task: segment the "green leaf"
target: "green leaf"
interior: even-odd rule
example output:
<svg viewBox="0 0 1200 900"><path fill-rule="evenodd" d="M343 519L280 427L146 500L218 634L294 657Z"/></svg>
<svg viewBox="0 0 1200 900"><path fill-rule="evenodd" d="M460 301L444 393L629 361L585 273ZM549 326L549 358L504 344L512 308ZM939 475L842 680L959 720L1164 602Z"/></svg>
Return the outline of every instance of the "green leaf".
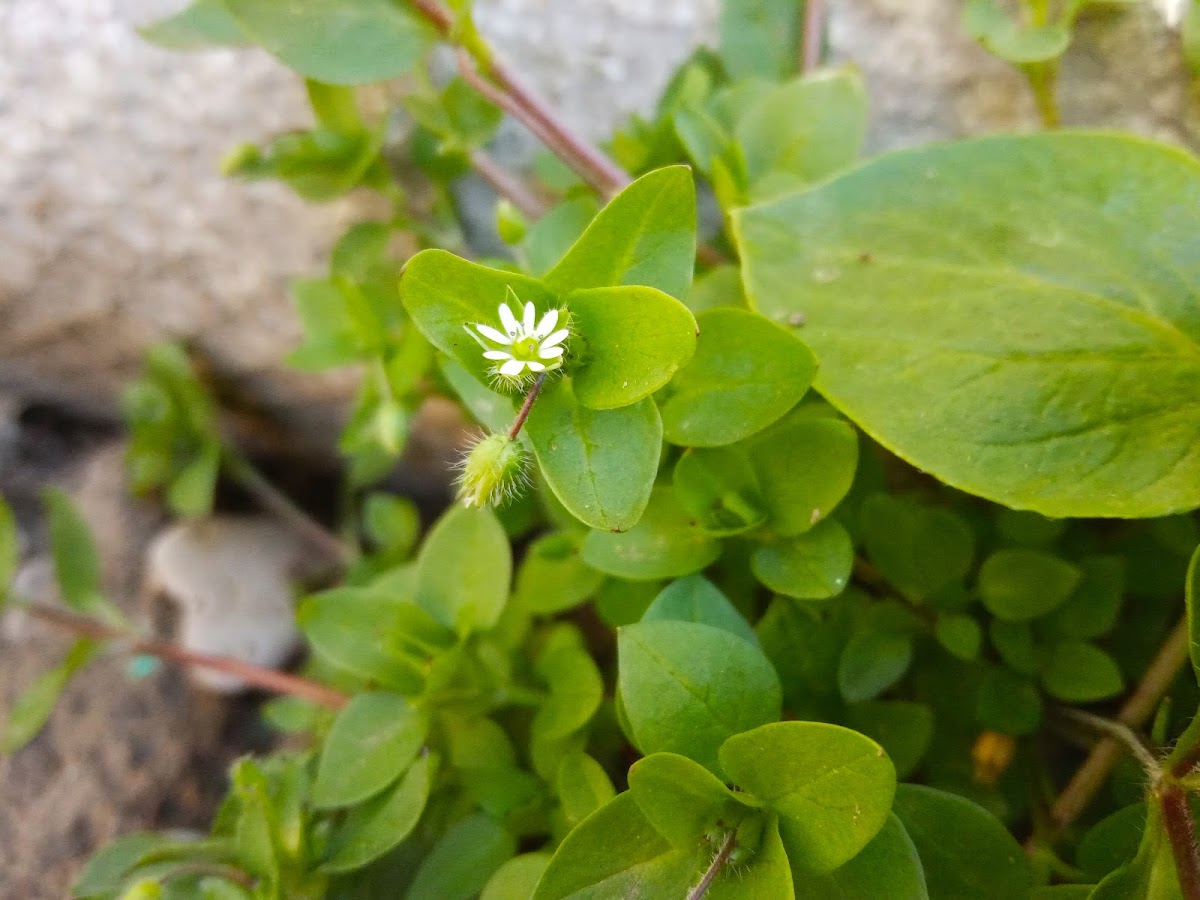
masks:
<svg viewBox="0 0 1200 900"><path fill-rule="evenodd" d="M760 484L771 488L764 491L769 526L777 535L793 535L808 531L828 516L849 491L857 467L858 453L857 435L852 427L822 404L805 405L766 432L754 438L749 446L748 454Z"/></svg>
<svg viewBox="0 0 1200 900"><path fill-rule="evenodd" d="M1069 703L1091 702L1109 698L1121 693L1124 687L1124 681L1119 667L1112 657L1094 644L1078 641L1067 641L1049 648L1040 676L1043 687L1051 696Z"/></svg>
<svg viewBox="0 0 1200 900"><path fill-rule="evenodd" d="M360 84L383 81L401 75L417 62L430 42L431 31L402 6L387 0L360 0L347 4L334 0L291 0L286 4L273 0L225 0L225 4L243 30L282 62L305 77L330 84Z"/></svg>
<svg viewBox="0 0 1200 900"><path fill-rule="evenodd" d="M764 818L761 814L746 817L735 835L736 843L730 858L731 864L721 870L704 896L709 900L742 900L746 898L790 898L796 897L791 867L779 830L777 817Z"/></svg>
<svg viewBox="0 0 1200 900"><path fill-rule="evenodd" d="M916 847L922 863L931 900L961 900L967 896L976 900L1006 900L1029 896L1033 883L1027 856L1006 828L986 810L963 797L925 786L902 784L896 790L895 811Z"/></svg>
<svg viewBox="0 0 1200 900"><path fill-rule="evenodd" d="M527 269L533 274L540 277L550 270L561 259L583 232L599 211L599 206L591 194L570 197L553 207L530 228L521 243L521 249L527 261Z"/></svg>
<svg viewBox="0 0 1200 900"><path fill-rule="evenodd" d="M720 749L721 765L732 781L780 815L780 833L793 869L827 873L848 862L868 844L886 823L896 785L895 770L883 748L867 737L840 726L814 722L778 722L729 738Z"/></svg>
<svg viewBox="0 0 1200 900"><path fill-rule="evenodd" d="M629 405L649 396L667 383L681 366L691 359L695 350L698 327L690 310L674 297L651 287L625 286L574 291L566 297L573 332L572 349L581 342L583 362L573 373L573 387L579 402L592 409L610 409Z"/></svg>
<svg viewBox="0 0 1200 900"><path fill-rule="evenodd" d="M15 516L10 506L0 496L0 608L2 606L18 567L19 559L19 535Z"/></svg>
<svg viewBox="0 0 1200 900"><path fill-rule="evenodd" d="M800 45L805 3L794 0L726 0L721 6L719 25L719 53L724 66L733 78L761 78L773 81L786 77L798 69L797 51Z"/></svg>
<svg viewBox="0 0 1200 900"><path fill-rule="evenodd" d="M409 498L378 492L368 494L363 504L363 527L372 542L378 549L387 553L390 558L403 558L408 556L420 535L420 515L415 503Z"/></svg>
<svg viewBox="0 0 1200 900"><path fill-rule="evenodd" d="M168 489L166 499L172 511L181 517L196 517L211 514L220 469L221 455L221 446L214 441L204 445L200 451L173 479Z"/></svg>
<svg viewBox="0 0 1200 900"><path fill-rule="evenodd" d="M567 822L572 827L614 798L616 793L611 781L602 766L593 758L582 752L566 753L559 765L555 780L555 787Z"/></svg>
<svg viewBox="0 0 1200 900"><path fill-rule="evenodd" d="M416 597L419 603L439 621L462 636L474 631L486 631L495 626L508 599L512 569L511 548L503 528L490 510L455 506L436 523L426 538L417 559Z"/></svg>
<svg viewBox="0 0 1200 900"><path fill-rule="evenodd" d="M1082 574L1079 569L1051 555L1035 550L1017 548L997 551L984 561L978 576L978 588L984 606L1001 620L1016 622L1027 621L1045 615L1063 604L1078 585Z"/></svg>
<svg viewBox="0 0 1200 900"><path fill-rule="evenodd" d="M1145 802L1139 801L1112 813L1089 828L1080 840L1076 853L1076 863L1089 881L1098 882L1136 856L1146 823L1147 809Z"/></svg>
<svg viewBox="0 0 1200 900"><path fill-rule="evenodd" d="M1199 545L1190 560L1186 578L1186 615L1189 638L1189 653L1196 678L1200 683L1200 610L1198 606L1200 602L1200 547Z"/></svg>
<svg viewBox="0 0 1200 900"><path fill-rule="evenodd" d="M250 43L250 39L227 8L223 0L195 0L188 7L173 15L137 29L140 36L151 43L170 50L183 51L206 49L211 47L244 45Z"/></svg>
<svg viewBox="0 0 1200 900"><path fill-rule="evenodd" d="M939 643L952 655L964 661L971 661L977 658L982 647L983 633L978 621L971 615L964 613L944 613L938 615L935 625L935 635Z"/></svg>
<svg viewBox="0 0 1200 900"><path fill-rule="evenodd" d="M543 852L524 853L509 860L493 873L480 894L480 900L529 900L551 860L551 854Z"/></svg>
<svg viewBox="0 0 1200 900"><path fill-rule="evenodd" d="M1036 673L1040 664L1040 648L1035 645L1031 626L1026 622L1009 622L993 618L989 626L991 642L1004 662L1015 671L1025 675L1032 675Z"/></svg>
<svg viewBox="0 0 1200 900"><path fill-rule="evenodd" d="M348 806L367 799L382 790L410 765L417 756L426 738L428 723L424 715L400 695L381 692L356 694L347 706L339 712L325 740L312 790L311 803L318 808Z"/></svg>
<svg viewBox="0 0 1200 900"><path fill-rule="evenodd" d="M629 791L657 832L675 847L685 851L699 846L708 831L721 822L727 827L734 825L748 812L748 807L741 803L719 778L691 759L672 753L653 753L636 762L628 771Z"/></svg>
<svg viewBox="0 0 1200 900"><path fill-rule="evenodd" d="M532 726L532 733L536 739L555 740L564 738L586 725L599 707L604 695L604 685L599 669L584 645L578 632L571 626L558 626L548 635L534 667L540 678L550 689L549 696L537 711Z"/></svg>
<svg viewBox="0 0 1200 900"><path fill-rule="evenodd" d="M1146 900L1179 900L1183 897L1177 874L1170 842L1163 826L1158 804L1152 804L1147 817L1135 858L1112 872L1100 882L1089 896L1089 900L1121 900L1134 897Z"/></svg>
<svg viewBox="0 0 1200 900"><path fill-rule="evenodd" d="M747 291L755 308L780 322L799 312L808 319L803 336L821 363L815 387L881 444L946 483L1006 505L1057 517L1164 515L1200 506L1200 446L1192 438L1200 423L1193 399L1200 376L1200 325L1191 288L1200 278L1200 254L1193 253L1197 227L1181 210L1192 208L1184 198L1200 195L1200 168L1191 155L1139 139L1114 135L1049 133L980 139L891 154L809 191L733 213Z"/></svg>
<svg viewBox="0 0 1200 900"><path fill-rule="evenodd" d="M545 277L546 285L561 294L581 289L625 285L642 285L655 288L678 299L686 297L694 266L696 239L696 209L694 181L690 169L683 166L672 166L650 172L633 182L604 207L562 259Z"/></svg>
<svg viewBox="0 0 1200 900"><path fill-rule="evenodd" d="M700 336L693 358L673 379L661 408L666 439L681 446L710 447L733 443L767 427L794 406L807 391L816 371L816 361L806 346L789 331L749 311L725 307L705 311L696 320Z"/></svg>
<svg viewBox="0 0 1200 900"><path fill-rule="evenodd" d="M309 371L316 371L350 364L360 360L367 352L359 325L349 307L348 294L341 289L338 283L326 278L295 279L290 285L290 292L298 315L303 325L306 342L288 355L288 364Z"/></svg>
<svg viewBox="0 0 1200 900"><path fill-rule="evenodd" d="M408 891L408 896L436 898L440 900L467 900L477 895L494 872L516 852L516 839L490 817L477 814L457 822L442 836L422 862Z"/></svg>
<svg viewBox="0 0 1200 900"><path fill-rule="evenodd" d="M642 616L642 621L670 620L692 622L709 625L726 630L745 639L757 647L758 637L744 617L722 592L701 575L689 575L673 582L661 591Z"/></svg>
<svg viewBox="0 0 1200 900"><path fill-rule="evenodd" d="M532 900L597 900L630 896L655 897L682 896L688 889L693 875L699 871L700 861L697 854L677 851L658 833L644 815L630 792L625 792L606 804L573 829L560 844L534 892Z"/></svg>
<svg viewBox="0 0 1200 900"><path fill-rule="evenodd" d="M28 689L17 697L9 710L0 741L0 753L13 754L34 739L41 730L52 713L58 698L73 676L96 656L100 645L89 639L82 639L74 643L61 663L39 676Z"/></svg>
<svg viewBox="0 0 1200 900"><path fill-rule="evenodd" d="M775 671L759 650L740 637L710 626L686 622L656 621L627 626L618 630L618 693L636 745L645 754L662 751L683 754L717 773L717 749L727 737L779 718L782 692Z"/></svg>
<svg viewBox="0 0 1200 900"><path fill-rule="evenodd" d="M71 898L90 898L108 897L118 893L129 872L154 850L171 843L171 839L163 834L148 832L140 832L120 836L93 855L73 883L71 889Z"/></svg>
<svg viewBox="0 0 1200 900"><path fill-rule="evenodd" d="M912 660L913 645L911 636L887 629L869 628L855 632L843 650L838 667L838 684L841 694L848 702L855 703L876 697L894 685L906 672Z"/></svg>
<svg viewBox="0 0 1200 900"><path fill-rule="evenodd" d="M805 897L838 898L845 900L873 900L885 897L889 900L929 900L922 864L916 848L903 825L894 813L889 813L885 824L876 836L851 860L827 875L795 872L796 883L805 886Z"/></svg>
<svg viewBox="0 0 1200 900"><path fill-rule="evenodd" d="M694 518L701 529L713 535L731 535L751 530L766 521L766 505L757 475L741 448L728 447L684 451L673 471L673 486L680 505Z"/></svg>
<svg viewBox="0 0 1200 900"><path fill-rule="evenodd" d="M514 272L495 269L469 262L444 250L430 249L416 254L406 263L400 282L403 304L417 327L435 348L457 360L477 381L487 384L492 363L484 359L481 346L467 329L467 325L484 324L500 328L499 305L506 302L510 289L522 303L533 302L539 316L561 305L558 297L540 282Z"/></svg>
<svg viewBox="0 0 1200 900"><path fill-rule="evenodd" d="M661 486L654 489L649 504L638 523L627 532L617 533L611 531L593 530L585 537L582 548L582 559L589 565L606 574L633 580L649 580L686 575L704 569L720 555L720 543L694 526L686 511L681 508L670 487Z"/></svg>
<svg viewBox="0 0 1200 900"><path fill-rule="evenodd" d="M235 763L231 772L231 793L236 801L236 819L233 830L237 857L240 867L262 881L264 889L269 895L278 883L280 874L279 848L276 842L276 830L277 814L271 794L271 785L261 766L250 758L242 758Z"/></svg>
<svg viewBox="0 0 1200 900"><path fill-rule="evenodd" d="M323 872L342 872L358 869L392 849L409 835L416 826L428 799L437 764L437 754L421 755L393 788L353 808L334 833L329 856L321 866Z"/></svg>
<svg viewBox="0 0 1200 900"><path fill-rule="evenodd" d="M961 581L970 570L974 556L974 535L967 523L950 510L919 505L909 499L880 493L870 495L863 501L858 518L861 535L871 560L897 589L911 600L921 601Z"/></svg>
<svg viewBox="0 0 1200 900"><path fill-rule="evenodd" d="M1022 26L1008 16L995 0L967 0L963 15L965 31L996 56L1018 65L1045 62L1061 56L1069 46L1071 35L1069 27L1062 24L1049 24Z"/></svg>
<svg viewBox="0 0 1200 900"><path fill-rule="evenodd" d="M517 573L514 595L529 612L541 615L551 615L574 607L595 594L603 581L603 576L583 562L576 539L566 533L559 532L541 536L528 547Z"/></svg>
<svg viewBox="0 0 1200 900"><path fill-rule="evenodd" d="M1081 580L1066 601L1043 620L1048 628L1063 636L1082 639L1096 638L1108 633L1115 626L1125 590L1125 560L1118 556L1090 556L1075 562L1082 574Z"/></svg>
<svg viewBox="0 0 1200 900"><path fill-rule="evenodd" d="M751 566L756 579L773 591L801 600L820 600L840 594L847 584L853 564L853 546L849 535L841 524L834 520L826 520L808 532L795 537L761 545L752 553Z"/></svg>
<svg viewBox="0 0 1200 900"><path fill-rule="evenodd" d="M933 736L934 724L933 710L928 704L897 700L893 701L867 701L847 706L845 725L877 741L885 750L895 766L898 778L906 778L916 769L929 747Z"/></svg>
<svg viewBox="0 0 1200 900"><path fill-rule="evenodd" d="M662 443L662 424L656 405L648 398L635 405L612 410L592 410L578 403L565 380L544 389L530 414L525 429L542 472L553 493L570 513L590 527L623 532L636 524L648 504L657 472Z"/></svg>
<svg viewBox="0 0 1200 900"><path fill-rule="evenodd" d="M763 96L747 110L737 123L735 137L743 151L750 200L757 203L792 192L849 166L857 160L865 140L867 120L867 101L862 79L854 69L845 68L817 72L782 84Z"/></svg>
<svg viewBox="0 0 1200 900"><path fill-rule="evenodd" d="M64 602L79 612L117 623L124 621L122 615L101 593L100 564L92 534L68 494L57 488L47 488L43 495L47 509L49 537L57 582Z"/></svg>
<svg viewBox="0 0 1200 900"><path fill-rule="evenodd" d="M1035 684L1029 679L1002 666L989 669L979 688L977 715L980 724L991 730L1010 735L1019 736L1034 733L1041 724L1042 714L1042 700Z"/></svg>

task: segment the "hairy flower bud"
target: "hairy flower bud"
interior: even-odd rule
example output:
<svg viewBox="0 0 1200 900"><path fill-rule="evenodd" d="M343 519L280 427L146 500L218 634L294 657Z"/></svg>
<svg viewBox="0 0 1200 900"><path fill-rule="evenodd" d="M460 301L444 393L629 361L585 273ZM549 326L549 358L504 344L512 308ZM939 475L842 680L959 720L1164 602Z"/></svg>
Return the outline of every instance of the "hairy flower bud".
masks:
<svg viewBox="0 0 1200 900"><path fill-rule="evenodd" d="M516 494L528 482L525 453L519 442L505 434L492 434L479 439L464 457L458 479L458 498L466 506L498 505Z"/></svg>

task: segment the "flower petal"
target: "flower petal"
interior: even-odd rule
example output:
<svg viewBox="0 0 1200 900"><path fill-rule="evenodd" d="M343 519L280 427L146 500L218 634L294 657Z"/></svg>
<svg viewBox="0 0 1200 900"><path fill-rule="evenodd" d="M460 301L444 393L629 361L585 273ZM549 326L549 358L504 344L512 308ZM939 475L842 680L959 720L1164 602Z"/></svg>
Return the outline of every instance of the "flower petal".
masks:
<svg viewBox="0 0 1200 900"><path fill-rule="evenodd" d="M554 346L560 343L568 337L569 333L568 329L559 329L544 340L540 345L542 349Z"/></svg>
<svg viewBox="0 0 1200 900"><path fill-rule="evenodd" d="M534 332L536 311L533 302L526 302L524 309L524 319L523 326L526 333Z"/></svg>
<svg viewBox="0 0 1200 900"><path fill-rule="evenodd" d="M543 359L552 359L563 356L564 348L560 347L551 347L549 348L543 347L539 349L538 355Z"/></svg>
<svg viewBox="0 0 1200 900"><path fill-rule="evenodd" d="M532 372L540 372L545 370L546 366L538 361L529 360L524 362Z"/></svg>
<svg viewBox="0 0 1200 900"><path fill-rule="evenodd" d="M553 331L557 323L560 310L552 309L543 316L538 325L535 332L538 337L546 337Z"/></svg>
<svg viewBox="0 0 1200 900"><path fill-rule="evenodd" d="M500 319L510 339L514 338L517 334L519 330L519 326L513 313L510 309L507 303L500 303L498 310Z"/></svg>
<svg viewBox="0 0 1200 900"><path fill-rule="evenodd" d="M506 335L488 325L478 324L474 326L484 337L492 341L503 345L507 345L511 343L511 336Z"/></svg>
<svg viewBox="0 0 1200 900"><path fill-rule="evenodd" d="M504 363L499 369L500 375L512 376L519 375L525 366L525 362L513 359Z"/></svg>
<svg viewBox="0 0 1200 900"><path fill-rule="evenodd" d="M510 352L499 350L488 350L483 354L484 358L491 360L507 360L515 358Z"/></svg>

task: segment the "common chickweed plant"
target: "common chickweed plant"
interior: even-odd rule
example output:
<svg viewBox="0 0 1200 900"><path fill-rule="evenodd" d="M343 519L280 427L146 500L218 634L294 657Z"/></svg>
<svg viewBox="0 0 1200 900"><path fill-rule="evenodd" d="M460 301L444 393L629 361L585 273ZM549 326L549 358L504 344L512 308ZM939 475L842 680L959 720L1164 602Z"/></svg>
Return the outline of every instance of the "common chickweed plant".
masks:
<svg viewBox="0 0 1200 900"><path fill-rule="evenodd" d="M49 495L50 526L65 610L9 595L9 603L80 634L76 648L8 714L8 751L34 737L65 682L103 652L139 652L226 669L279 694L264 710L292 750L239 761L207 838L131 834L99 853L74 884L76 898L381 898L514 900L576 898L1200 898L1200 868L1189 796L1200 784L1195 595L1200 463L1200 168L1187 152L1122 134L1057 132L990 137L898 152L859 164L868 111L858 75L820 66L823 2L728 0L716 50L700 49L680 66L652 116L632 119L601 149L583 142L529 92L480 38L464 0L203 0L145 35L168 46L259 43L306 79L315 125L230 154L231 175L280 179L315 202L364 188L392 202L390 218L356 223L335 246L327 277L297 281L292 291L308 337L290 361L305 370L358 365L363 385L341 441L351 516L333 535L277 493L221 435L220 416L177 347L157 347L127 398L133 481L185 516L207 513L219 474L241 482L327 553L337 584L298 601L308 660L296 675L210 658L142 636L100 592L90 538L63 494ZM423 533L411 502L372 489L403 451L414 410L432 394L453 398L480 428L457 473L459 500ZM971 0L966 26L1025 71L1051 121L1054 65L1086 3L1023 2L1021 19ZM494 186L504 257L467 260L453 186L471 170ZM505 111L546 144L533 182L506 171L484 149ZM0 531L0 584L16 567L15 529L8 514ZM388 109L364 116L357 86L387 81ZM449 44L460 74L435 82L428 63ZM397 259L392 239L402 232L421 252ZM697 227L697 191L716 212Z"/></svg>

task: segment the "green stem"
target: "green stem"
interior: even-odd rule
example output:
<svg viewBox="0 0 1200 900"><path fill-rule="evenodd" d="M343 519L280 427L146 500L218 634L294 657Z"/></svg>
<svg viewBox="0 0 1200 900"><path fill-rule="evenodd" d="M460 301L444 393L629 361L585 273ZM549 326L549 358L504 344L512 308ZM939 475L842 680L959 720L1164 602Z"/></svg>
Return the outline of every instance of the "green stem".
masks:
<svg viewBox="0 0 1200 900"><path fill-rule="evenodd" d="M736 845L736 831L730 830L711 863L705 872L700 882L687 894L687 900L702 900L714 881L728 862L731 853Z"/></svg>
<svg viewBox="0 0 1200 900"><path fill-rule="evenodd" d="M1056 94L1058 67L1056 62L1032 63L1022 67L1032 91L1037 109L1043 125L1046 129L1055 129L1061 126L1061 117Z"/></svg>

